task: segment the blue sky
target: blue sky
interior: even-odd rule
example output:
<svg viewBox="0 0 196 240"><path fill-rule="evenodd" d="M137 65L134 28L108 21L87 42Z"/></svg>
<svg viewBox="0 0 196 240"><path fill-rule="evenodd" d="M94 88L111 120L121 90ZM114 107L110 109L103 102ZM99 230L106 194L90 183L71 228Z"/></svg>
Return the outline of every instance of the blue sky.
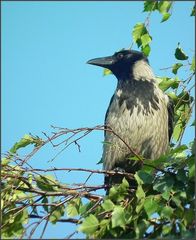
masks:
<svg viewBox="0 0 196 240"><path fill-rule="evenodd" d="M138 22L144 22L147 14L142 12L144 2L34 2L2 2L2 152L6 151L27 132L43 137L42 131L49 134L52 130L50 125L71 128L92 127L103 123L106 110L116 86L116 80L113 75L103 77L103 69L85 64L89 59L109 55L122 48L129 48L132 42L131 33L134 25ZM189 16L194 2L183 2L175 2L173 13L170 20L160 25L161 15L157 13L153 13L150 19L150 32L153 38L151 54L149 58L152 67L157 76L174 76L170 71L161 71L160 68L168 67L175 63L174 51L179 41L187 54L192 57L194 50L194 18ZM102 165L95 165L101 158L102 150L103 132L96 132L81 141L81 154L74 145L52 162L48 162L58 151L49 146L39 152L32 162L33 166L46 168L51 166L62 167L80 167L94 169L101 169ZM52 237L61 238L72 232L74 228L68 224L58 224L57 226L49 227L44 237ZM87 175L73 173L59 177L65 182L83 182ZM189 128L184 138L185 142L192 140L194 135L193 130ZM97 176L89 180L89 183L102 183L103 177ZM184 78L187 74L181 69L179 77ZM137 49L136 44L132 48ZM34 236L39 237L39 234Z"/></svg>

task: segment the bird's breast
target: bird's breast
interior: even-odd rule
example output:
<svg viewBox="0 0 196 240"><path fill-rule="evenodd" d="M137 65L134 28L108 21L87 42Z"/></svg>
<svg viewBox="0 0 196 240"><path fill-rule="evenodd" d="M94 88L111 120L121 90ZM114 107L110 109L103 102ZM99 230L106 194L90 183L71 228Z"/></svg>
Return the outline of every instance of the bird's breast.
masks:
<svg viewBox="0 0 196 240"><path fill-rule="evenodd" d="M121 92L117 91L109 107L107 116L106 121L106 125L110 126L117 136L106 131L105 137L105 141L112 143L108 145L104 145L103 157L105 169L112 169L115 163L119 161L123 161L124 158L130 151L120 138L122 138L133 150L142 155L146 158L154 159L158 157L165 152L168 146L168 120L167 111L163 96L160 97L156 96L159 100L154 99L153 98L151 102L145 94L142 99L135 96L124 97Z"/></svg>

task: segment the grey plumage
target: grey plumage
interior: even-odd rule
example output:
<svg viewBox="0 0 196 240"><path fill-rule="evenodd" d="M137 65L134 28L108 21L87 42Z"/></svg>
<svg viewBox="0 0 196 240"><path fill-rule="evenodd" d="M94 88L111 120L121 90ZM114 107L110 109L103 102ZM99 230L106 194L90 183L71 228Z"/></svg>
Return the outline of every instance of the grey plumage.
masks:
<svg viewBox="0 0 196 240"><path fill-rule="evenodd" d="M87 63L109 68L118 79L117 87L107 110L105 120L105 124L111 127L113 131L119 135L134 151L148 159L156 159L168 151L169 143L173 129L173 104L166 94L165 95L158 86L153 72L146 57L141 52L130 50L123 50L109 57L93 59ZM105 142L109 142L111 144L104 144L103 151L103 168L106 170L121 169L127 172L135 172L136 169L128 158L131 154L129 148L116 136L106 131L105 134ZM121 181L123 179L116 177L110 178L106 177L106 183L116 183Z"/></svg>

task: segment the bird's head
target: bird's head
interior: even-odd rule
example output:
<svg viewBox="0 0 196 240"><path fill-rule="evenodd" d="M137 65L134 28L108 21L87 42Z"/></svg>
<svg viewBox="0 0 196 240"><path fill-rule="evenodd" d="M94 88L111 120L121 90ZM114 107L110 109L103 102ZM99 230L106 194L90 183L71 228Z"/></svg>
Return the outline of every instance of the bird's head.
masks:
<svg viewBox="0 0 196 240"><path fill-rule="evenodd" d="M138 71L133 67L136 67L136 63L138 65L144 65L149 66L148 64L148 60L143 53L138 51L132 50L121 50L121 51L114 53L114 55L106 57L92 59L87 62L89 64L100 66L108 69L112 71L112 72L119 80L122 79L126 79L131 77L134 76L134 69L136 73ZM142 71L142 66L140 66L140 67Z"/></svg>

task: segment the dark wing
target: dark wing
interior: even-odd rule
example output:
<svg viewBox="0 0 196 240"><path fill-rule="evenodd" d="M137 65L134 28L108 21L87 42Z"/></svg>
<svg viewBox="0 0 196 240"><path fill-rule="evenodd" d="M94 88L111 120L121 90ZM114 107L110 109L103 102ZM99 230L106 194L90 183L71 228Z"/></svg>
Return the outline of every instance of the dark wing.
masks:
<svg viewBox="0 0 196 240"><path fill-rule="evenodd" d="M105 115L105 119L104 123L106 126L106 120L108 115L110 111L110 107L113 101L114 97L115 94L114 94L111 99L107 110ZM105 130L104 135L105 137L106 132Z"/></svg>
<svg viewBox="0 0 196 240"><path fill-rule="evenodd" d="M169 141L170 141L173 131L174 125L173 127L174 123L174 104L172 99L168 96L169 97L169 101L167 106L168 112L168 125L169 137Z"/></svg>
<svg viewBox="0 0 196 240"><path fill-rule="evenodd" d="M107 110L105 116L104 124L106 125L106 120L110 111L110 107L114 98L114 94L111 99ZM110 181L110 177L106 175L105 174L104 183L106 185L108 185ZM106 190L106 195L108 195L109 191L110 190ZM106 131L104 131L104 137L106 137Z"/></svg>

